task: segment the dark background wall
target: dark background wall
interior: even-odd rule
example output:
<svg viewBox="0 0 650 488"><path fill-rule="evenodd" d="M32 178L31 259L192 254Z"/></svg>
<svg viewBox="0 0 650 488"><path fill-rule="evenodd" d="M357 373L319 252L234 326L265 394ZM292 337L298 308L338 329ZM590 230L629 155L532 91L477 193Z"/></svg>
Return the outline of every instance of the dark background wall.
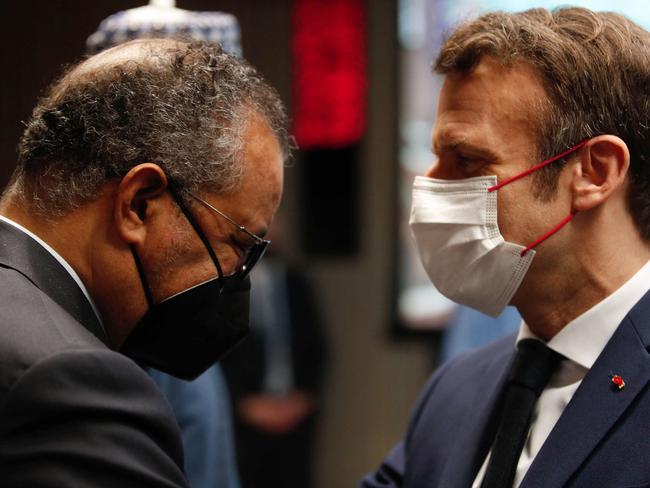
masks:
<svg viewBox="0 0 650 488"><path fill-rule="evenodd" d="M119 0L85 1L80 0L22 0L13 2L3 1L0 11L4 20L1 34L2 88L0 95L0 185L4 185L15 161L15 148L22 129L21 122L28 117L40 92L60 71L61 65L75 61L84 54L86 37L96 30L102 19L117 11L144 5L145 1ZM235 14L241 24L245 54L278 89L285 100L290 100L290 58L289 49L290 19L289 14L290 0L218 0L187 0L178 2L180 7L192 10L220 10Z"/></svg>
<svg viewBox="0 0 650 488"><path fill-rule="evenodd" d="M286 172L286 189L281 211L284 224L283 246L293 259L310 270L318 291L330 341L331 363L324 395L324 405L316 467L317 486L321 488L353 487L363 472L374 468L393 443L399 439L405 426L412 402L426 375L431 362L429 349L423 344L393 341L389 333L394 285L394 232L397 97L396 0L368 0L368 132L361 145L358 193L359 237L358 252L347 256L313 258L304 254L300 244L301 184L300 158ZM25 119L29 116L38 94L59 71L62 64L73 62L83 54L86 39L104 18L117 11L144 5L145 1L115 0L21 0L1 2L0 11L4 20L0 48L2 87L0 94L0 187L4 186L15 164L15 148ZM193 10L220 10L235 14L241 23L244 54L278 89L284 100L290 105L291 82L290 35L290 0L178 0L177 6Z"/></svg>

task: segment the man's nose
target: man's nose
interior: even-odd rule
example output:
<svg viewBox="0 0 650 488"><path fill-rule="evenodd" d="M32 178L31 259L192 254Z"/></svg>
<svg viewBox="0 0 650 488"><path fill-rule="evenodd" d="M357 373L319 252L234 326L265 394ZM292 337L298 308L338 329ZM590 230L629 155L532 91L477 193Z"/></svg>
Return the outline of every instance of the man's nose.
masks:
<svg viewBox="0 0 650 488"><path fill-rule="evenodd" d="M429 178L436 178L435 173L436 173L436 169L438 165L438 163L436 160L427 170L424 175L425 176Z"/></svg>
<svg viewBox="0 0 650 488"><path fill-rule="evenodd" d="M457 179L459 177L454 170L447 165L441 164L440 160L436 159L428 169L425 174L426 177L445 180Z"/></svg>
<svg viewBox="0 0 650 488"><path fill-rule="evenodd" d="M431 178L443 180L454 180L469 177L464 172L450 161L442 160L442 161L437 157L425 173L424 176Z"/></svg>

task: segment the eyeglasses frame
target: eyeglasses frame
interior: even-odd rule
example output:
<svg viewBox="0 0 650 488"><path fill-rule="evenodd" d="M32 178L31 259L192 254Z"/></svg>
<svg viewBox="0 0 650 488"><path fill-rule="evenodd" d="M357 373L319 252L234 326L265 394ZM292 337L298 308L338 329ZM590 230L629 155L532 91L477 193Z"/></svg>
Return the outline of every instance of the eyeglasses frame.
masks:
<svg viewBox="0 0 650 488"><path fill-rule="evenodd" d="M228 222L234 226L240 231L244 233L256 242L249 248L243 265L236 272L242 279L246 277L257 263L262 258L271 242L258 236L217 208L199 196L187 190L187 194L200 203L208 209L218 214Z"/></svg>

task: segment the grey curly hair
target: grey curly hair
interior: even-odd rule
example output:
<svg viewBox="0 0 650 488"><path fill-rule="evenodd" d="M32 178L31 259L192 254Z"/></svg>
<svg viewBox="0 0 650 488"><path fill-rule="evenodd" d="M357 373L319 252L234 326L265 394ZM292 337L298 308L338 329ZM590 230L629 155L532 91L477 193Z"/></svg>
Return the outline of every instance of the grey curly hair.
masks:
<svg viewBox="0 0 650 488"><path fill-rule="evenodd" d="M61 215L96 198L99 190L108 180L121 178L134 166L143 162L157 162L181 192L205 190L215 193L226 193L236 188L243 174L241 151L243 129L252 112L262 116L276 135L285 160L289 152L285 109L276 91L245 61L225 53L218 46L161 39L147 39L127 43L99 55L125 49L145 49L145 54L132 59L128 57L94 68L95 56L73 66L54 82L35 108L19 144L18 164L7 191L29 203L32 209L45 215Z"/></svg>

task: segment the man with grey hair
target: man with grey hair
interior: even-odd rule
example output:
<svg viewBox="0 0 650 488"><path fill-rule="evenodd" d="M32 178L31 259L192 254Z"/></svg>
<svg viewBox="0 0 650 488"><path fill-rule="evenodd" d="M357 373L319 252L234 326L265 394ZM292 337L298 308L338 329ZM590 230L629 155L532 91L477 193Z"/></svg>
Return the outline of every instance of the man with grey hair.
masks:
<svg viewBox="0 0 650 488"><path fill-rule="evenodd" d="M150 39L122 44L75 65L54 83L35 109L20 142L18 166L0 201L0 432L0 477L4 486L59 486L154 487L185 486L180 436L172 414L162 395L134 360L184 379L196 378L247 333L249 273L269 243L263 237L278 206L282 190L283 164L288 152L285 112L277 94L251 66L215 47L172 40Z"/></svg>
<svg viewBox="0 0 650 488"><path fill-rule="evenodd" d="M524 320L517 334L442 365L432 376L416 404L406 438L393 449L377 472L364 478L362 488L403 487L413 488L602 487L648 486L650 479L650 354L650 112L650 34L621 15L578 8L534 9L519 13L489 13L459 26L443 46L434 70L445 76L432 137L435 161L425 176L415 178L410 226L424 266L433 283L451 299L496 317L508 303L517 307Z"/></svg>

